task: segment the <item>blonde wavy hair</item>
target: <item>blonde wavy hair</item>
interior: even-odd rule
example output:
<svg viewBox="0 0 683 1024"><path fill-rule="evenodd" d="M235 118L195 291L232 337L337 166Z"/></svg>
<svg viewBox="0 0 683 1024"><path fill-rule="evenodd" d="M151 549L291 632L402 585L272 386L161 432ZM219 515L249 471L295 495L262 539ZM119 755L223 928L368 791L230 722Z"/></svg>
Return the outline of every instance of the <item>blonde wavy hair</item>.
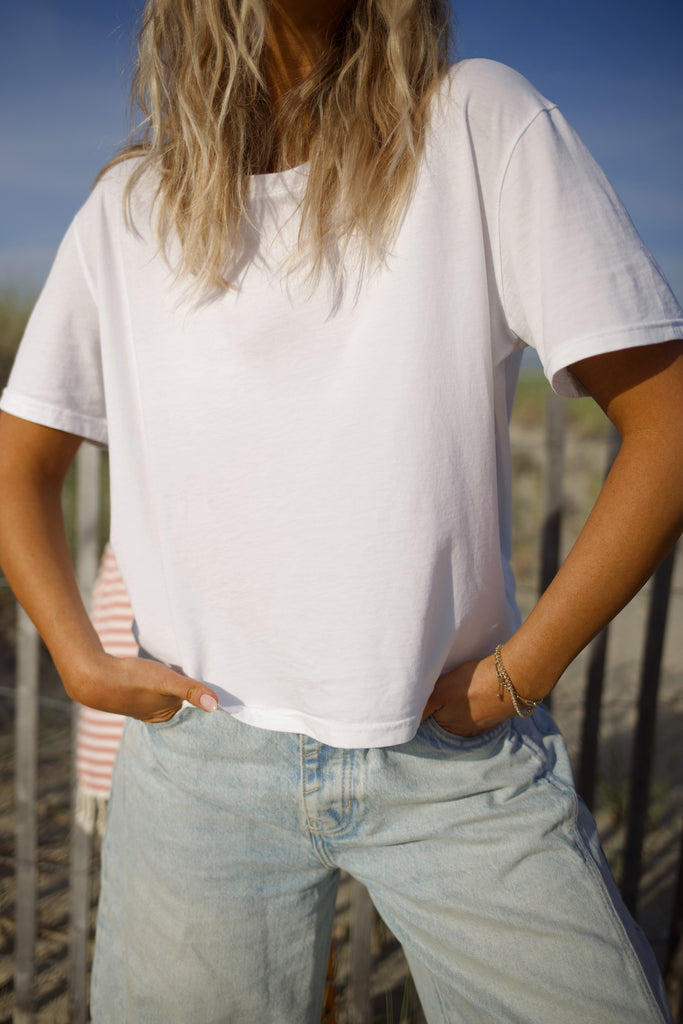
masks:
<svg viewBox="0 0 683 1024"><path fill-rule="evenodd" d="M333 251L344 251L351 238L357 238L373 262L384 258L409 199L424 146L431 99L449 64L451 34L449 0L350 0L328 48L310 75L276 106L270 100L264 73L268 0L147 0L138 41L138 57L133 84L133 100L143 113L141 132L104 170L129 157L142 157L129 179L124 200L128 207L132 188L152 166L157 174L156 231L163 252L174 230L182 244L177 276L192 278L198 292L229 287L230 268L239 256L240 224L248 218L249 176L308 162L307 184L300 208L299 254L316 278Z"/></svg>

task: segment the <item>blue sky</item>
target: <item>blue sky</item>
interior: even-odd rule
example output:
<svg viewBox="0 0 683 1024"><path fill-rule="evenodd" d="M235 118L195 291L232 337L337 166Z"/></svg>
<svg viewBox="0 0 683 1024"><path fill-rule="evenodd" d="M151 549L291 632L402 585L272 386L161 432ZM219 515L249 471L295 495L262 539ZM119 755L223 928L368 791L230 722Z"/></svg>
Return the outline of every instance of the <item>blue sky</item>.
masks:
<svg viewBox="0 0 683 1024"><path fill-rule="evenodd" d="M650 0L649 4L608 0L460 0L455 4L459 25L459 56L487 56L513 65L562 108L611 178L644 238L665 271L680 301L683 297L683 69L680 58L683 35L683 4L678 0ZM141 4L130 0L31 0L5 4L0 19L0 283L34 287L43 281L57 245L73 214L85 198L95 174L124 138L128 127L127 92L132 33Z"/></svg>

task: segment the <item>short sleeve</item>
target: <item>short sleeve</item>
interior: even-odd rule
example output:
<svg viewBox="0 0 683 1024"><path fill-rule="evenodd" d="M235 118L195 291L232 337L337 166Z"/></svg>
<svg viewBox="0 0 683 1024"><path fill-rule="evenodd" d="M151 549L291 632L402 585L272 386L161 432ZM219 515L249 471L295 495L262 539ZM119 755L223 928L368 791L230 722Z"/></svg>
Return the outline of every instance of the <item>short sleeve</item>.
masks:
<svg viewBox="0 0 683 1024"><path fill-rule="evenodd" d="M506 168L499 201L500 270L505 314L511 330L525 343L536 349L553 388L563 395L577 395L585 393L567 367L583 357L683 337L683 314L657 265L640 238L614 190L577 135L555 107L539 111L517 140Z"/></svg>
<svg viewBox="0 0 683 1024"><path fill-rule="evenodd" d="M20 418L80 436L99 444L107 444L107 434L98 313L93 286L84 264L76 219L69 229L59 249L48 278L31 315L6 387L0 401L0 408Z"/></svg>

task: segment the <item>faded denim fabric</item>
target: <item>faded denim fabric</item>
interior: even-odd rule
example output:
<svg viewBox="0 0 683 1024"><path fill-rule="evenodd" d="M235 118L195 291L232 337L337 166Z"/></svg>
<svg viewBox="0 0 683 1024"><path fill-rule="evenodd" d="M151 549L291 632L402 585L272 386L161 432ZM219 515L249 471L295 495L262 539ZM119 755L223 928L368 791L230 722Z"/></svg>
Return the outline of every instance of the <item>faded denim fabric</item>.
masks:
<svg viewBox="0 0 683 1024"><path fill-rule="evenodd" d="M116 769L105 847L92 996L93 1024L319 1024L339 871L345 869L366 885L381 915L404 946L428 1021L432 1024L657 1024L671 1020L654 956L622 904L600 848L594 823L574 792L565 746L549 714L541 707L531 719L516 718L473 740L452 736L429 718L412 741L395 747L347 750L328 747L306 736L259 730L218 711L210 715L187 706L164 725L127 723Z"/></svg>

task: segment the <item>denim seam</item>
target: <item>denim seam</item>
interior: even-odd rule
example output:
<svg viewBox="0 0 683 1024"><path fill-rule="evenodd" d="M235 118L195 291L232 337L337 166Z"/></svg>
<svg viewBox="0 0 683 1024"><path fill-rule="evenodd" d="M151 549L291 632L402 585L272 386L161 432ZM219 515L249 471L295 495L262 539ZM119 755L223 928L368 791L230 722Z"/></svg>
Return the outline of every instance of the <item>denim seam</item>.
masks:
<svg viewBox="0 0 683 1024"><path fill-rule="evenodd" d="M311 847L319 861L326 867L337 867L326 848L326 841L327 831L314 826L309 816L306 800L307 793L314 792L305 790L305 774L307 769L306 762L311 757L312 752L305 753L304 748L305 738L303 734L299 734L299 762L300 784L299 788L302 811L306 830Z"/></svg>
<svg viewBox="0 0 683 1024"><path fill-rule="evenodd" d="M442 1016L443 1024L449 1024L449 1019L446 1012L446 1006L442 995L441 988L440 979L433 975L432 980L436 996L438 1000L439 1006Z"/></svg>
<svg viewBox="0 0 683 1024"><path fill-rule="evenodd" d="M338 865L333 858L328 848L329 844L324 833L321 830L309 829L309 838L314 852L318 859L324 867L337 869Z"/></svg>
<svg viewBox="0 0 683 1024"><path fill-rule="evenodd" d="M340 830L343 829L345 833L351 824L353 803L353 754L345 749L343 761L343 784L342 789L343 811L340 821Z"/></svg>
<svg viewBox="0 0 683 1024"><path fill-rule="evenodd" d="M602 906L615 931L620 936L620 947L624 956L628 961L651 1007L656 1013L661 1024L669 1024L657 1000L641 963L634 950L626 928L606 890L606 884L602 873L590 849L585 841L579 822L579 797L576 789L554 774L551 770L547 770L540 778L572 801L571 830L576 849L596 884Z"/></svg>
<svg viewBox="0 0 683 1024"><path fill-rule="evenodd" d="M656 1011L662 1024L667 1023L639 959L634 951L625 926L605 890L605 882L599 867L596 863L579 826L579 798L575 786L569 784L548 767L544 749L539 745L526 733L518 734L519 741L534 757L544 769L538 780L546 782L572 801L571 826L575 848L580 855L587 869L596 881L601 903L621 940L620 945L629 962L635 970L635 977L639 978L650 1004Z"/></svg>
<svg viewBox="0 0 683 1024"><path fill-rule="evenodd" d="M606 891L605 881L601 872L585 842L583 834L578 822L579 797L574 790L573 795L574 804L573 823L573 829L589 870L598 883L602 904L616 931L621 937L622 949L630 964L635 977L640 980L640 984L652 1009L657 1015L662 1024L667 1024L666 1018L655 996L642 964L635 952L624 923L615 908Z"/></svg>
<svg viewBox="0 0 683 1024"><path fill-rule="evenodd" d="M307 760L312 752L304 753L304 736L300 733L299 740L299 761L300 787L300 796L303 814L307 830L310 834L313 830L306 803L306 794L307 796L306 784Z"/></svg>

